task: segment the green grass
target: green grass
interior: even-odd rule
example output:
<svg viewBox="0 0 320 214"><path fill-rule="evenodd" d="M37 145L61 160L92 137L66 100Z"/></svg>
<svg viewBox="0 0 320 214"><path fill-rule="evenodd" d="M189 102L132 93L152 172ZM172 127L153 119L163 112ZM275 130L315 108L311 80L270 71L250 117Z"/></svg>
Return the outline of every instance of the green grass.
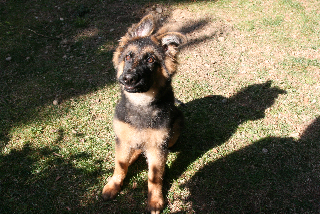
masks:
<svg viewBox="0 0 320 214"><path fill-rule="evenodd" d="M319 2L315 0L305 1L289 0L255 1L244 0L152 2L140 1L7 1L0 2L0 212L2 213L146 213L147 193L147 165L144 157L139 158L130 168L122 189L115 200L105 202L101 200L101 190L113 172L114 160L114 136L112 128L113 111L119 95L112 64L112 54L120 37L125 34L127 27L139 20L145 11L155 5L167 8L163 13L182 25L190 43L181 48L179 71L173 83L177 98L186 103L186 107L180 107L186 118L186 126L176 146L171 149L167 162L164 183L165 206L164 213L319 213L320 170L319 165L320 127L320 60L320 27Z"/></svg>

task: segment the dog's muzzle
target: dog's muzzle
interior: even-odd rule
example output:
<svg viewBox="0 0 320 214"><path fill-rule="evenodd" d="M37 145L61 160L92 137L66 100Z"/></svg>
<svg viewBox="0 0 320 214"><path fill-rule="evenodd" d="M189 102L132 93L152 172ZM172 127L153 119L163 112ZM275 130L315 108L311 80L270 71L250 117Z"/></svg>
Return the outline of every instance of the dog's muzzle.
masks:
<svg viewBox="0 0 320 214"><path fill-rule="evenodd" d="M139 92L139 88L140 90L142 80L139 74L132 72L128 73L127 71L126 73L124 73L120 76L119 81L124 87L125 90L132 93L137 92Z"/></svg>

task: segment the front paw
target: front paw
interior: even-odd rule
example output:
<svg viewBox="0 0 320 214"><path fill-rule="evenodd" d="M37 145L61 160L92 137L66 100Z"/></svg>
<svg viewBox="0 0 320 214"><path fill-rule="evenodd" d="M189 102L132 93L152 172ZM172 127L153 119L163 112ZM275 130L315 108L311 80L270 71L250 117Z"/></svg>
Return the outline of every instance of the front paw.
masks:
<svg viewBox="0 0 320 214"><path fill-rule="evenodd" d="M160 214L160 213L164 206L164 202L163 197L157 196L159 197L153 197L149 200L148 204L148 208L151 213L152 214Z"/></svg>
<svg viewBox="0 0 320 214"><path fill-rule="evenodd" d="M104 187L102 193L102 198L105 200L109 200L115 198L117 194L120 190L121 189L120 185L117 184L111 181L107 183Z"/></svg>

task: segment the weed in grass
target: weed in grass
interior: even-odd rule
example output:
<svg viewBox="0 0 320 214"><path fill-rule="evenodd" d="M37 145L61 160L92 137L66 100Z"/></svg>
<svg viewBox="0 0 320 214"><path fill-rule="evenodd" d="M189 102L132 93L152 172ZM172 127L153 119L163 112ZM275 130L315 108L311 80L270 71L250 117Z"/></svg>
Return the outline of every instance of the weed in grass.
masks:
<svg viewBox="0 0 320 214"><path fill-rule="evenodd" d="M288 66L296 68L300 68L305 69L311 66L317 67L320 68L320 61L316 59L308 59L300 57L290 57L289 59L284 62L283 63L284 66Z"/></svg>
<svg viewBox="0 0 320 214"><path fill-rule="evenodd" d="M256 21L251 21L253 20L249 21L245 21L243 24L243 28L247 30L247 31L251 31L255 29L256 27Z"/></svg>
<svg viewBox="0 0 320 214"><path fill-rule="evenodd" d="M304 8L298 1L294 0L283 0L279 1L281 3L279 4L286 5L287 5L294 9L299 10L303 10Z"/></svg>
<svg viewBox="0 0 320 214"><path fill-rule="evenodd" d="M275 18L271 17L267 18L263 18L263 22L262 20L263 25L272 27L279 26L283 21L283 17L281 16L276 16Z"/></svg>

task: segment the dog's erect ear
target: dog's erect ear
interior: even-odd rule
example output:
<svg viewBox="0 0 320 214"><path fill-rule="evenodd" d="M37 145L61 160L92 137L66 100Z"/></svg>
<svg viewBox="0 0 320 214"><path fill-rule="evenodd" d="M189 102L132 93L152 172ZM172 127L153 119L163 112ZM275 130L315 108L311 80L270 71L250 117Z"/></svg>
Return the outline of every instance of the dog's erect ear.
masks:
<svg viewBox="0 0 320 214"><path fill-rule="evenodd" d="M131 29L129 29L128 34L129 34L131 38L142 37L150 36L154 30L155 26L154 19L152 15L151 14L146 16L137 24L133 25Z"/></svg>
<svg viewBox="0 0 320 214"><path fill-rule="evenodd" d="M159 36L158 38L161 42L161 44L164 49L166 54L172 57L175 57L177 53L178 52L177 47L184 43L186 41L186 37L180 33L176 32L169 32Z"/></svg>

